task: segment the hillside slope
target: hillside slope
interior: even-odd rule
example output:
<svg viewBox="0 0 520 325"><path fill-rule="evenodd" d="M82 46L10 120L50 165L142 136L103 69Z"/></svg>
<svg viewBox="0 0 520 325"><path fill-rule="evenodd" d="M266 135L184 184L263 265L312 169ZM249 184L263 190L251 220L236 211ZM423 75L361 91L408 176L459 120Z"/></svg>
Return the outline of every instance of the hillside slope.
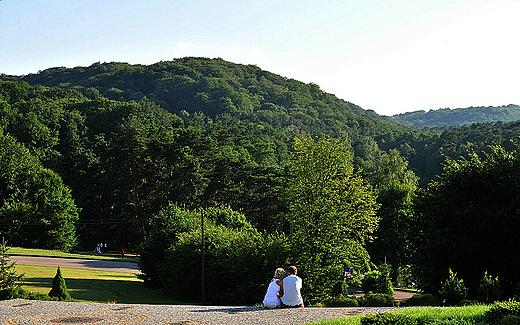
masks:
<svg viewBox="0 0 520 325"><path fill-rule="evenodd" d="M442 109L426 111L416 111L393 115L391 118L403 123L403 125L409 126L417 129L430 128L441 128L468 125L475 123L497 122L500 121L506 123L520 120L520 105L509 104L504 106L496 107L491 106L485 107L475 107L451 109L446 108Z"/></svg>

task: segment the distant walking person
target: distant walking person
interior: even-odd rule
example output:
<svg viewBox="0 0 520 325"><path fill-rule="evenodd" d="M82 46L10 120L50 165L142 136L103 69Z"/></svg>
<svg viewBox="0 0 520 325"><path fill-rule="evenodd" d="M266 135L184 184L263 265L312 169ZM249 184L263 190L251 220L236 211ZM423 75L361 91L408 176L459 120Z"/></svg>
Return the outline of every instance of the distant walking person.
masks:
<svg viewBox="0 0 520 325"><path fill-rule="evenodd" d="M122 249L121 250L121 257L124 258L125 254L124 248Z"/></svg>
<svg viewBox="0 0 520 325"><path fill-rule="evenodd" d="M281 305L280 297L283 295L283 280L286 276L286 272L281 268L275 269L274 277L271 281L268 287L267 292L262 303L267 306L275 306L277 307Z"/></svg>
<svg viewBox="0 0 520 325"><path fill-rule="evenodd" d="M281 298L282 307L291 307L296 308L304 306L302 297L301 295L302 279L296 275L297 273L297 268L294 266L290 266L287 271L287 276L283 280L283 294Z"/></svg>

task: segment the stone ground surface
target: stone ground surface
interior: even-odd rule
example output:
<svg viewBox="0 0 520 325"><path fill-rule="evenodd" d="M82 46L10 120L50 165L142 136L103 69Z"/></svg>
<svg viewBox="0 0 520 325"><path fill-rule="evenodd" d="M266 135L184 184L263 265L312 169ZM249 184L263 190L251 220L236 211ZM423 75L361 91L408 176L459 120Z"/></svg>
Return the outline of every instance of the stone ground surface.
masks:
<svg viewBox="0 0 520 325"><path fill-rule="evenodd" d="M255 307L235 307L213 306L179 305L149 305L127 304L84 303L76 302L40 301L16 299L14 300L0 301L0 324L108 324L112 325L133 324L145 324L190 325L201 324L258 325L265 324L282 325L305 324L322 320L383 311L387 311L395 309L390 307L318 308L278 309L266 309Z"/></svg>
<svg viewBox="0 0 520 325"><path fill-rule="evenodd" d="M255 307L237 307L182 305L161 305L115 304L43 301L25 300L18 299L14 300L0 301L0 324L108 324L112 325L137 324L193 325L200 324L261 325L266 324L287 325L306 324L323 320L391 310L396 309L391 307L316 308L280 309L266 309ZM21 265L33 265L54 266L123 272L140 273L135 263L115 262L100 260L87 260L67 258L57 258L18 256L11 255L10 259ZM413 293L404 291L396 291L395 299L408 299Z"/></svg>

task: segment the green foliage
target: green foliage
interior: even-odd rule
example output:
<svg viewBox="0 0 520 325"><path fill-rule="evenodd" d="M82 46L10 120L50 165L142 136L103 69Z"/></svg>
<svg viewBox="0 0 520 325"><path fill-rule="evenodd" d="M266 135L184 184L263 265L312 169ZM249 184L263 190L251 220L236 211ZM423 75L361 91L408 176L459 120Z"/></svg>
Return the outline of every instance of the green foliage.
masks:
<svg viewBox="0 0 520 325"><path fill-rule="evenodd" d="M410 259L412 248L410 240L411 234L409 233L410 225L413 219L413 202L418 185L417 178L413 172L408 169L408 162L400 154L399 150L393 149L388 154L383 155L380 167L372 178L372 183L374 186L377 197L377 201L382 207L377 211L380 218L379 227L374 234L375 239L367 247L374 262L384 263L388 263L392 265L391 275L396 283L400 269L410 263Z"/></svg>
<svg viewBox="0 0 520 325"><path fill-rule="evenodd" d="M175 205L171 206L153 219L158 231L145 243L140 265L148 281L161 285L169 294L184 301L201 302L201 214L205 219L205 299L206 303L233 304L255 303L263 299L272 270L287 264L289 250L286 237L276 234L269 235L259 233L245 220L243 215L225 207L191 211L184 210Z"/></svg>
<svg viewBox="0 0 520 325"><path fill-rule="evenodd" d="M426 323L429 325L477 325L477 324L486 325L483 323L477 322L471 319L457 318L453 318L449 319L446 319L436 320Z"/></svg>
<svg viewBox="0 0 520 325"><path fill-rule="evenodd" d="M363 301L363 305L367 307L390 307L394 306L394 299L392 295L391 294L377 293L369 292L364 295Z"/></svg>
<svg viewBox="0 0 520 325"><path fill-rule="evenodd" d="M350 163L352 155L345 140L328 138L298 137L294 143L294 151L290 156L288 172L280 181L279 196L285 203L288 209L286 219L292 226L294 230L291 243L294 264L298 267L305 284L304 293L312 301L321 298L334 283L343 278L346 267L352 267L358 270L367 270L369 266L369 258L364 246L377 226L378 219L375 214L378 207L369 185L354 170Z"/></svg>
<svg viewBox="0 0 520 325"><path fill-rule="evenodd" d="M20 281L23 281L24 274L16 274L16 262L11 262L9 257L7 254L9 249L6 245L4 238L2 238L2 243L0 247L0 290L19 287L20 285Z"/></svg>
<svg viewBox="0 0 520 325"><path fill-rule="evenodd" d="M72 298L68 292L65 280L63 277L59 265L57 271L52 283L52 288L49 293L48 295L53 298L55 297L59 300L63 301L67 301L72 300Z"/></svg>
<svg viewBox="0 0 520 325"><path fill-rule="evenodd" d="M469 288L470 299L475 299L484 271L499 277L502 283L518 283L520 279L520 257L514 247L520 246L518 214L520 210L520 190L518 183L520 176L520 154L518 150L508 151L500 146L492 146L483 159L474 153L469 155L469 159L461 158L457 160L450 159L446 160L444 176L430 185L426 191L420 191L416 206L417 215L411 225L411 230L414 235L412 239L414 250L413 258L415 274L418 278L418 284L427 292L433 293L438 292L443 276L439 269L456 269ZM513 296L514 285L503 286L505 297Z"/></svg>
<svg viewBox="0 0 520 325"><path fill-rule="evenodd" d="M9 287L4 289L0 289L0 300L20 299L41 300L57 300L57 298L52 298L48 296L50 295L40 293L32 292L24 289L20 287Z"/></svg>
<svg viewBox="0 0 520 325"><path fill-rule="evenodd" d="M393 295L394 291L389 274L389 265L382 265L379 270L373 270L366 273L364 278L362 282L362 288L365 293L371 292L384 294Z"/></svg>
<svg viewBox="0 0 520 325"><path fill-rule="evenodd" d="M335 283L334 284L330 291L330 294L328 294L332 297L338 297L342 295L348 295L348 285L345 280L341 280L343 281L338 281Z"/></svg>
<svg viewBox="0 0 520 325"><path fill-rule="evenodd" d="M424 294L416 294L411 297L404 302L405 307L406 306L440 306L441 304L438 298L435 296L431 294L427 293Z"/></svg>
<svg viewBox="0 0 520 325"><path fill-rule="evenodd" d="M397 313L386 312L384 313L380 313L370 314L364 315L361 319L361 325L414 325L418 324L418 320L411 316Z"/></svg>
<svg viewBox="0 0 520 325"><path fill-rule="evenodd" d="M516 315L506 315L500 320L499 324L502 325L516 325L520 324L520 316Z"/></svg>
<svg viewBox="0 0 520 325"><path fill-rule="evenodd" d="M463 299L467 296L468 292L468 288L464 285L463 280L458 278L456 273L449 269L449 276L441 285L441 289L439 292L444 305L452 306L459 305Z"/></svg>
<svg viewBox="0 0 520 325"><path fill-rule="evenodd" d="M348 296L340 295L338 296L331 296L324 298L321 302L321 304L325 307L358 307L360 304L358 298L355 296Z"/></svg>
<svg viewBox="0 0 520 325"><path fill-rule="evenodd" d="M477 300L482 303L489 304L499 300L502 293L502 289L497 276L494 278L486 272L483 278L481 279L477 294Z"/></svg>
<svg viewBox="0 0 520 325"><path fill-rule="evenodd" d="M195 211L191 211L182 209L176 204L170 203L169 206L160 211L159 213L151 218L150 234L142 244L140 250L140 256L139 267L143 273L139 277L143 279L145 283L153 287L157 287L162 284L158 266L165 260L167 250L173 245L178 242L179 237L182 233L194 231L200 227L200 215Z"/></svg>
<svg viewBox="0 0 520 325"><path fill-rule="evenodd" d="M43 167L39 160L35 157L22 145L11 136L0 131L0 186L2 190L0 194L2 205L0 205L0 220L5 226L0 231L0 235L8 238L13 245L20 246L59 249L67 251L76 246L76 232L75 223L78 218L78 210L72 197L70 189L65 186L60 178L55 172Z"/></svg>
<svg viewBox="0 0 520 325"><path fill-rule="evenodd" d="M513 322L520 316L520 302L513 300L501 302L496 302L485 312L484 316L484 320L490 324L518 324Z"/></svg>

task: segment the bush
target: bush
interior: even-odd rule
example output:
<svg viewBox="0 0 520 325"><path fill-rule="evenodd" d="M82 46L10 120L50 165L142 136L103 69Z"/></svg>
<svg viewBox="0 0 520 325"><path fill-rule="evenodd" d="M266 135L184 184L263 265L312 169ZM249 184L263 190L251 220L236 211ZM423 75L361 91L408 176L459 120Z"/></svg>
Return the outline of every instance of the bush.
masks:
<svg viewBox="0 0 520 325"><path fill-rule="evenodd" d="M326 307L358 307L359 305L359 301L357 297L353 296L347 296L339 295L341 296L328 297L322 300L322 305Z"/></svg>
<svg viewBox="0 0 520 325"><path fill-rule="evenodd" d="M386 312L384 313L380 313L364 315L361 319L361 325L418 325L418 320L409 315L393 313Z"/></svg>
<svg viewBox="0 0 520 325"><path fill-rule="evenodd" d="M520 316L514 315L506 315L499 321L499 325L516 325L520 324Z"/></svg>
<svg viewBox="0 0 520 325"><path fill-rule="evenodd" d="M0 290L0 300L19 299L42 300L57 300L52 298L45 294L37 293L26 290L20 287L9 287L4 289Z"/></svg>
<svg viewBox="0 0 520 325"><path fill-rule="evenodd" d="M253 230L238 230L222 226L216 226L208 223L205 230L205 241L206 245L205 254L205 302L209 304L223 304L227 305L246 304L252 304L263 300L269 281L275 268L287 265L288 243L284 236L265 235ZM180 234L178 241L167 250L165 259L159 266L160 273L163 286L173 297L191 302L201 302L201 253L200 248L201 234L200 229L189 233Z"/></svg>
<svg viewBox="0 0 520 325"><path fill-rule="evenodd" d="M486 311L484 315L484 320L490 324L501 324L502 319L505 322L509 321L513 321L514 317L509 317L512 316L520 317L520 302L512 300L508 301L502 302L497 302L492 305L489 310ZM507 315L507 320L504 320L506 317Z"/></svg>
<svg viewBox="0 0 520 325"><path fill-rule="evenodd" d="M333 297L338 297L343 295L348 295L348 284L344 281L337 281L333 286L330 292L330 296Z"/></svg>
<svg viewBox="0 0 520 325"><path fill-rule="evenodd" d="M501 296L502 292L501 286L499 282L498 277L494 278L490 275L489 276L486 271L484 277L480 282L480 285L478 289L477 296L477 300L486 304L489 304L499 300L500 296Z"/></svg>
<svg viewBox="0 0 520 325"><path fill-rule="evenodd" d="M452 319L446 319L436 320L426 323L428 325L473 325L480 324L485 325L481 323L476 323L475 321L471 319L458 318L454 318Z"/></svg>
<svg viewBox="0 0 520 325"><path fill-rule="evenodd" d="M68 300L72 300L72 298L68 292L65 280L62 275L59 265L57 271L57 272L53 280L52 287L52 288L48 295L51 297L54 297L58 299L63 301Z"/></svg>
<svg viewBox="0 0 520 325"><path fill-rule="evenodd" d="M440 292L441 298L443 298L446 305L459 305L462 300L466 297L468 292L468 288L464 284L462 279L458 279L455 273L449 268L449 276L447 280L443 283Z"/></svg>
<svg viewBox="0 0 520 325"><path fill-rule="evenodd" d="M381 271L374 270L369 272L365 274L365 277L362 283L362 288L365 293L370 292L386 294L394 295L392 294L394 293L391 281L388 271L385 266Z"/></svg>
<svg viewBox="0 0 520 325"><path fill-rule="evenodd" d="M440 306L440 302L438 298L431 294L426 293L428 294L418 294L414 295L405 301L404 304L406 306Z"/></svg>
<svg viewBox="0 0 520 325"><path fill-rule="evenodd" d="M376 293L368 292L364 297L363 302L364 300L364 305L368 307L390 307L394 306L394 301L393 296L388 294Z"/></svg>

